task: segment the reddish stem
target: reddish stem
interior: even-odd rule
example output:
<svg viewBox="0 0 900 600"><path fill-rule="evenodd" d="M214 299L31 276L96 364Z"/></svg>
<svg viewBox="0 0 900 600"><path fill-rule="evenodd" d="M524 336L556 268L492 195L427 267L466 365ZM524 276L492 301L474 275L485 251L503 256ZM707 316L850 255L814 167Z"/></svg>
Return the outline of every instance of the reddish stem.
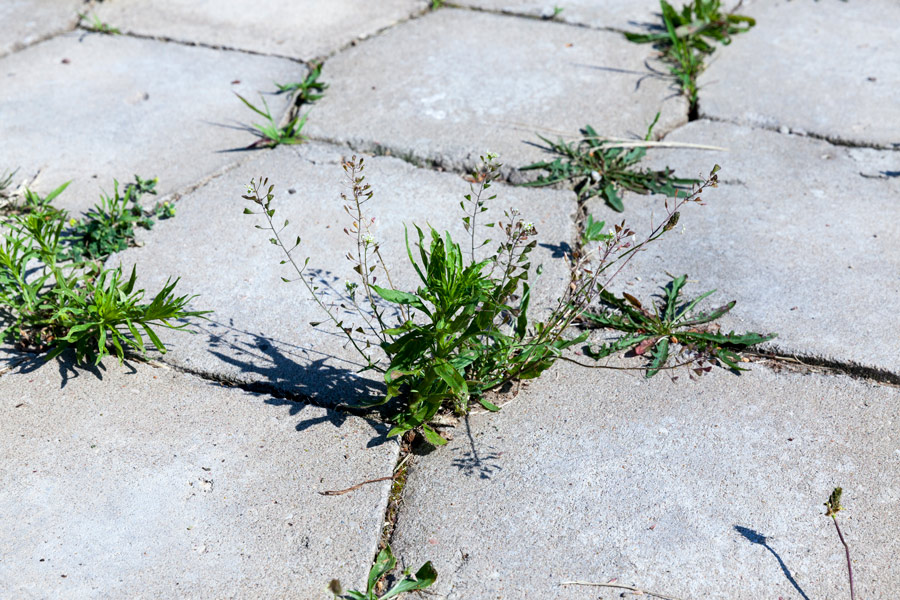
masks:
<svg viewBox="0 0 900 600"><path fill-rule="evenodd" d="M852 568L848 545L845 541L836 519L832 514L832 517L841 542L844 546L848 568L849 580L850 586L851 600L855 600L854 585Z"/></svg>

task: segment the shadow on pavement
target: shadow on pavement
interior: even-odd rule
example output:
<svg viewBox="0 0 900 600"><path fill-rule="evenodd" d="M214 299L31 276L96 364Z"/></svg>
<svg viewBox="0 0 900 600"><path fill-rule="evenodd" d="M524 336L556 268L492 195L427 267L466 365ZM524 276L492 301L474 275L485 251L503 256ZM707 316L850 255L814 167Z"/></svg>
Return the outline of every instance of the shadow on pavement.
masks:
<svg viewBox="0 0 900 600"><path fill-rule="evenodd" d="M737 525L733 527L739 534L750 542L761 546L767 549L776 559L785 576L792 585L802 597L805 600L810 600L809 598L796 581L788 568L780 556L768 543L767 537L751 529Z"/></svg>

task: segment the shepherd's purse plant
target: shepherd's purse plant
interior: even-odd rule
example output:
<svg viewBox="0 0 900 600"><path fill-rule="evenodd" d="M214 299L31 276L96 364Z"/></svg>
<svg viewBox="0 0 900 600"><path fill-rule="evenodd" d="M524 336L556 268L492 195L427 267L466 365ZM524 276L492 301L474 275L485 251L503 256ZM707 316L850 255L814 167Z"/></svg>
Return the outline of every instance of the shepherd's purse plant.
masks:
<svg viewBox="0 0 900 600"><path fill-rule="evenodd" d="M420 427L429 442L439 445L447 442L428 424L442 407L464 415L476 401L489 410L499 410L485 394L512 381L538 377L558 359L566 348L585 341L587 333L569 337L570 326L593 302L634 254L672 229L684 203L699 201L702 191L717 184L717 166L706 179L683 196L666 203L666 219L640 241L624 224L616 226L594 251L573 252L567 290L542 320L528 316L534 277L541 269L532 265L532 251L536 245L537 228L510 208L499 221L489 221L485 214L495 197L488 192L501 167L489 153L471 179L471 192L460 202L467 238L463 244L429 226L424 230L416 224L406 230L406 252L419 280L415 291L397 287L374 234L366 206L375 195L364 174L364 159L355 157L343 163L351 194L342 195L350 222L346 230L351 248L347 255L358 280L346 284L340 308L331 304L308 269L310 259L296 256L302 238L288 242L285 230L289 223L275 224L274 187L265 178L253 179L243 197L254 205L243 212L261 215L264 222L255 226L271 233L270 242L279 247L297 277L285 281L299 281L321 309L325 320L310 325L331 324L363 359L364 369L382 373L388 392L374 403L378 405L397 398L400 408L389 437ZM488 250L479 233L481 226L499 233L500 242ZM348 309L355 318L344 317Z"/></svg>

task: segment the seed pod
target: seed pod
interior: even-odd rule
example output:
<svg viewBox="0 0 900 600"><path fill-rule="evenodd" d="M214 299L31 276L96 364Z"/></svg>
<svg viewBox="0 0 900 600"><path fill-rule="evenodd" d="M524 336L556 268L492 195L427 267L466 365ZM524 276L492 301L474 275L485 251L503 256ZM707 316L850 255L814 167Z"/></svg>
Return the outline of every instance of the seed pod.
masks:
<svg viewBox="0 0 900 600"><path fill-rule="evenodd" d="M676 226L678 222L680 217L680 213L676 211L671 216L666 224L663 229L664 233L672 229Z"/></svg>

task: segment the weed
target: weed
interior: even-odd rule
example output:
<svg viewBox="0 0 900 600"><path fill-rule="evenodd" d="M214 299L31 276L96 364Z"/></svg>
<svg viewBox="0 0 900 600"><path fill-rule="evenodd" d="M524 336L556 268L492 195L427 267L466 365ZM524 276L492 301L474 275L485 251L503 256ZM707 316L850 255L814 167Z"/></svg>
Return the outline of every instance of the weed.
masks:
<svg viewBox="0 0 900 600"><path fill-rule="evenodd" d="M714 52L713 41L726 45L730 44L731 36L748 31L756 24L753 18L732 13L721 14L721 0L694 0L684 5L680 13L664 0L659 0L663 22L662 31L647 33L624 33L627 39L636 43L652 43L661 52L663 57L670 65L670 72L678 80L684 94L689 98L692 108L696 106L698 90L696 79L704 68L703 59Z"/></svg>
<svg viewBox="0 0 900 600"><path fill-rule="evenodd" d="M13 182L13 178L18 171L18 168L12 171L8 171L4 170L2 175L0 175L0 197L6 198L9 194L7 191Z"/></svg>
<svg viewBox="0 0 900 600"><path fill-rule="evenodd" d="M322 67L322 63L316 63L311 66L311 70L304 81L285 84L274 83L279 91L278 93L291 92L300 91L296 100L296 105L311 104L322 98L324 90L328 88L328 84L318 81L321 75Z"/></svg>
<svg viewBox="0 0 900 600"><path fill-rule="evenodd" d="M309 114L293 116L285 126L279 127L272 115L265 98L260 96L265 110L261 110L239 94L234 94L249 108L267 120L266 125L253 124L260 139L253 143L247 148L266 147L275 147L282 144L302 144L306 139L301 133Z"/></svg>
<svg viewBox="0 0 900 600"><path fill-rule="evenodd" d="M554 7L549 7L543 10L541 14L541 18L548 20L553 20L562 13L564 9L556 5L552 6Z"/></svg>
<svg viewBox="0 0 900 600"><path fill-rule="evenodd" d="M536 378L554 363L565 349L586 340L587 332L570 339L565 335L571 325L638 250L670 230L679 217L678 209L688 201L699 201L702 190L717 183L716 168L707 180L669 206L667 220L639 242L632 238L633 231L617 226L597 253L573 252L570 279L563 295L544 321L529 321L532 264L530 254L536 245L534 225L521 219L517 210L509 208L499 222L484 222L500 231L501 241L491 254L482 258L476 232L477 218L487 210L487 192L500 170L494 155L486 156L479 171L472 175L472 192L460 203L465 213L462 221L470 237L466 254L449 234L415 227L412 245L406 232L406 253L420 281L414 293L396 288L371 229L372 221L365 210L374 193L365 181L363 160L354 157L343 165L352 192L343 196L351 224L344 232L352 239L352 249L347 255L360 282L346 282L346 302L340 306L357 314L356 324L339 318L319 294L312 275L305 273L310 258L300 261L293 256L302 239L288 246L281 235L288 224L274 225L273 188L266 179L252 180L244 198L261 209L258 213L246 207L244 213L262 215L267 223L256 227L272 232L271 243L281 248L289 265L329 320L365 361L365 369L383 374L388 394L371 404L383 404L396 397L401 405L389 437L421 427L427 441L438 446L447 442L428 424L441 408L467 414L473 399L492 412L499 409L485 398L485 393L514 380ZM600 276L618 263L618 269L605 282ZM384 275L388 288L376 285L376 278Z"/></svg>
<svg viewBox="0 0 900 600"><path fill-rule="evenodd" d="M829 498L825 503L826 509L826 516L832 517L840 540L843 546L844 546L848 571L851 600L855 600L854 582L851 562L849 548L842 534L835 515L844 508L841 504L842 488L838 487L833 490Z"/></svg>
<svg viewBox="0 0 900 600"><path fill-rule="evenodd" d="M704 366L702 361L715 359L735 370L743 370L738 365L741 360L738 350L773 339L775 334L765 335L756 333L722 334L713 322L729 312L736 305L735 300L706 313L692 313L693 309L703 300L716 291L711 290L690 301L679 305L679 296L687 280L687 274L672 280L665 288L661 303L653 305L651 310L643 306L638 299L625 292L620 299L604 289L600 294L601 301L615 310L598 313L585 311L582 315L586 322L624 332L624 337L595 349L587 348L586 353L597 360L621 351L632 349L636 355L651 357L646 376L651 378L666 364L670 354L670 344L679 344L692 355L698 364L694 372L699 375L709 370L710 366Z"/></svg>
<svg viewBox="0 0 900 600"><path fill-rule="evenodd" d="M431 10L436 10L442 7L443 7L444 3L445 0L431 0Z"/></svg>
<svg viewBox="0 0 900 600"><path fill-rule="evenodd" d="M122 361L127 348L145 354L142 331L161 353L167 351L153 328L185 329L188 324L173 324L174 320L202 316L205 312L185 309L193 297L175 296L173 292L178 281L168 281L149 303L144 303L145 290L136 288L136 270L126 278L120 268L107 269L92 261L66 260L64 247L65 229L69 223L68 213L51 205L51 201L69 185L64 184L43 198L26 189L26 209L5 219L0 244L0 321L7 325L2 336L24 350L40 351L50 348L49 359L69 348L74 348L76 361L93 360L95 364L112 351Z"/></svg>
<svg viewBox="0 0 900 600"><path fill-rule="evenodd" d="M79 24L85 29L89 31L110 35L117 35L122 34L120 30L101 21L97 15L95 14L89 16L88 14L79 12L77 15L79 19Z"/></svg>
<svg viewBox="0 0 900 600"><path fill-rule="evenodd" d="M558 157L552 161L544 161L525 166L521 170L543 169L548 172L539 176L537 180L523 184L527 186L547 186L566 181L574 182L574 189L582 202L594 196L601 196L611 208L620 212L625 209L620 195L623 189L642 194L659 193L672 197L681 189L688 188L698 180L673 177L673 172L667 168L663 171L643 170L633 167L646 155L646 147L625 147L599 137L594 129L589 125L580 131L583 137L577 142L566 143L562 140L555 142L538 135ZM648 141L661 114L657 113L643 140Z"/></svg>
<svg viewBox="0 0 900 600"><path fill-rule="evenodd" d="M87 212L85 218L78 222L67 232L65 237L68 244L64 256L77 261L84 260L100 260L114 253L125 249L134 243L134 227L138 226L150 230L154 223L154 218L169 218L174 215L174 206L168 203L157 204L153 211L147 214L138 201L145 194L156 194L155 187L157 179L143 179L136 175L135 182L125 186L123 195L119 194L118 182L114 180L113 196L101 195L101 202Z"/></svg>
<svg viewBox="0 0 900 600"><path fill-rule="evenodd" d="M611 238L612 234L605 232L605 221L596 222L591 214L588 214L585 225L584 232L582 238L582 243L585 244L592 242L603 242Z"/></svg>
<svg viewBox="0 0 900 600"><path fill-rule="evenodd" d="M432 585L437 579L437 573L430 561L422 565L413 576L408 569L403 572L403 576L390 590L379 596L376 591L377 584L396 566L396 560L392 553L390 546L388 544L377 556L368 576L366 593L354 590L348 591L346 595L342 595L342 589L339 580L331 580L329 588L335 599L342 598L349 600L386 600L397 596L402 593L426 589Z"/></svg>

